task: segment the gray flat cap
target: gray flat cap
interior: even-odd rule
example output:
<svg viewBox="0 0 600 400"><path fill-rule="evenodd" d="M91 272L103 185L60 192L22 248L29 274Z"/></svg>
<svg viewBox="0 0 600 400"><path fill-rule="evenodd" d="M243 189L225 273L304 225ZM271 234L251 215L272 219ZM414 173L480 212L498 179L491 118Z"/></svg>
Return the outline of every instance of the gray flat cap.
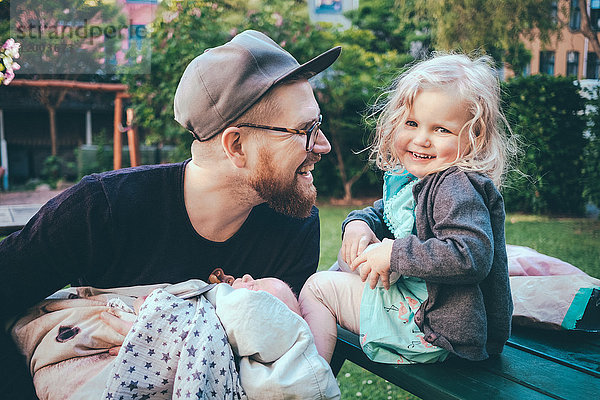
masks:
<svg viewBox="0 0 600 400"><path fill-rule="evenodd" d="M300 65L293 56L267 36L257 31L247 30L237 35L229 42L221 46L207 50L190 62L183 73L176 91L174 101L175 120L192 133L196 139L203 141L207 140L219 133L255 103L272 87L278 83L295 76L312 77L330 66L338 58L342 47L335 47Z"/></svg>

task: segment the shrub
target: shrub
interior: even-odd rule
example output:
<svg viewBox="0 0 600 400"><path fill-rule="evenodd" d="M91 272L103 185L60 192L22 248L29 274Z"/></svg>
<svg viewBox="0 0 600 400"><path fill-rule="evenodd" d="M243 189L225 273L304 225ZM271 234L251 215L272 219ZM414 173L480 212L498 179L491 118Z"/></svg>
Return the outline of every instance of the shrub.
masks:
<svg viewBox="0 0 600 400"><path fill-rule="evenodd" d="M519 135L523 145L523 156L517 167L525 176L517 171L510 172L504 192L507 211L517 211L559 215L570 214L581 214L583 209L583 181L581 177L583 166L583 152L587 142L584 136L586 125L584 117L585 101L579 94L580 88L569 78L543 75L515 78L505 84L505 111L515 133Z"/></svg>
<svg viewBox="0 0 600 400"><path fill-rule="evenodd" d="M600 205L600 86L597 86L588 92L590 99L588 102L587 112L589 117L587 134L588 144L585 149L584 154L584 164L582 176L584 187L584 200L593 204Z"/></svg>

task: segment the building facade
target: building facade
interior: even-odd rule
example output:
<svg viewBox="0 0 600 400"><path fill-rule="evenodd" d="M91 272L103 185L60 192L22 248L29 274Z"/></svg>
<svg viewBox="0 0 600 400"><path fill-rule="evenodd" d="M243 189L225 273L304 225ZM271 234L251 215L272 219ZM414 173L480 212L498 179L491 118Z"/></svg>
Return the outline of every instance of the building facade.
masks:
<svg viewBox="0 0 600 400"><path fill-rule="evenodd" d="M561 31L560 39L556 36L548 43L543 43L538 39L532 41L523 39L525 46L531 53L531 61L525 71L525 75L541 73L557 76L572 76L578 80L584 80L589 79L596 80L600 79L600 60L581 31L582 10L580 10L578 0L561 0L556 3L556 12L565 23L565 27ZM587 0L587 12L590 16L592 29L600 34L600 0ZM507 70L504 76L509 77L513 75L511 71Z"/></svg>

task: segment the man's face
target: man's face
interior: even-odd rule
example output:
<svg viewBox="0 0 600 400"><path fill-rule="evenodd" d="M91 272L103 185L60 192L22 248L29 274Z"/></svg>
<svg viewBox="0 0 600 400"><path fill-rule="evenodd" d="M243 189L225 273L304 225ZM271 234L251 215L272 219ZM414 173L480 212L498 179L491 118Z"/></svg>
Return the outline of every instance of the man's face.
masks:
<svg viewBox="0 0 600 400"><path fill-rule="evenodd" d="M258 152L258 161L250 180L250 184L261 198L265 200L272 208L281 213L297 217L308 217L316 199L316 189L313 184L312 172L315 163L319 161L322 154L328 153L332 148L322 132L318 135L314 148L310 153L305 151L306 137L301 135L269 131L263 131L258 134L268 135L267 139ZM318 119L320 112L319 107L314 97L310 84L306 81L299 81L275 88L274 98L278 105L280 112L271 118L269 123L274 126L298 129L307 129Z"/></svg>

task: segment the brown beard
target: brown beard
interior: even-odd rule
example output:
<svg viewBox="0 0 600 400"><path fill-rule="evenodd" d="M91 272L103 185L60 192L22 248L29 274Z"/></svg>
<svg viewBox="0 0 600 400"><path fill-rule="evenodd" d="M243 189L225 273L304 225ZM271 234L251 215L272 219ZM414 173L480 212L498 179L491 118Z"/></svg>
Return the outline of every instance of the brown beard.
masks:
<svg viewBox="0 0 600 400"><path fill-rule="evenodd" d="M256 174L251 177L249 182L251 186L264 201L274 210L282 214L298 218L306 218L311 214L311 210L316 200L316 189L313 184L308 188L300 186L296 173L292 180L286 180L275 175L278 169L273 163L271 155L265 148L259 150L259 161Z"/></svg>

